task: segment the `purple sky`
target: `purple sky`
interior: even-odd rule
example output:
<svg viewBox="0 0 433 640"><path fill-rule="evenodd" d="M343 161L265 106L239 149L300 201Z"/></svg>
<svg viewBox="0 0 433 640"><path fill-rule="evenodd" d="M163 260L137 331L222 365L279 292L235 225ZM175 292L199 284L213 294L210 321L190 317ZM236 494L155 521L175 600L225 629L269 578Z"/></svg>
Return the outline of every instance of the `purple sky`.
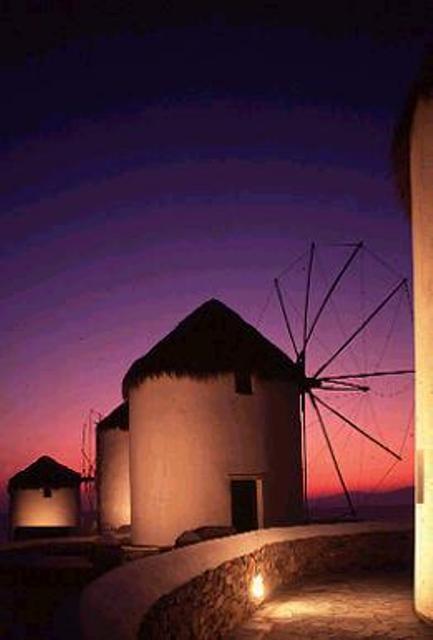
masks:
<svg viewBox="0 0 433 640"><path fill-rule="evenodd" d="M209 24L157 25L139 34L125 25L117 32L87 31L40 50L36 29L26 53L16 44L1 66L1 83L8 98L2 106L0 159L2 232L0 257L2 303L0 360L3 374L0 387L3 445L0 452L1 480L44 453L78 467L80 427L91 407L106 413L120 400L120 380L131 362L146 351L192 309L210 297L219 297L254 324L264 304L273 278L314 240L323 244L363 240L399 272L410 275L410 228L394 193L389 156L392 130L417 64L426 34L402 33L392 21L385 36L367 21L359 32L351 23L327 32L303 19L291 24L286 15L281 26L231 24L220 17ZM260 328L275 341L286 346L283 324L272 309ZM369 282L371 300L379 300L389 284L373 273ZM393 475L393 486L410 482L410 461ZM346 310L361 305L353 287L339 303ZM400 336L407 346L403 357L410 361L410 337L403 320ZM300 295L303 274L287 284L289 294ZM328 278L348 252L329 259ZM316 486L332 489L325 472ZM338 343L339 336L324 326L323 331Z"/></svg>

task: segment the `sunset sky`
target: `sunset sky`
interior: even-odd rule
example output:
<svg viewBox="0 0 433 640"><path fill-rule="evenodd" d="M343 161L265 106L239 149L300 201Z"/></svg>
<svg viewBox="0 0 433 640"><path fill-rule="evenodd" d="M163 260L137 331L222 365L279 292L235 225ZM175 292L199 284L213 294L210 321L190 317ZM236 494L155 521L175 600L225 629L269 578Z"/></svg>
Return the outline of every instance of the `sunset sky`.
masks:
<svg viewBox="0 0 433 640"><path fill-rule="evenodd" d="M106 414L121 400L120 384L127 367L204 300L215 296L236 310L292 356L274 295L266 306L273 278L307 250L312 239L319 244L320 263L316 269L313 308L352 249L336 245L363 240L372 251L360 259L318 328L319 340L311 343L311 364L319 364L388 292L401 274L410 276L410 228L394 190L390 160L391 134L425 44L427 12L422 1L411 15L383 13L378 1L374 16L368 8L318 10L313 16L299 8L290 15L276 4L267 10L198 12L169 10L146 16L131 2L131 14L44 13L36 8L28 16L4 13L0 35L5 45L0 62L2 97L0 127L1 303L1 421L0 483L44 453L79 469L81 426L91 408ZM411 438L406 429L412 406L410 383L393 381L374 389L373 402L338 396L334 405L347 408L367 428L398 450L405 440L404 461L391 470L381 489L411 484ZM410 318L403 293L370 331L340 363L340 371L353 371L353 366L411 366ZM329 425L352 488L373 489L393 462L353 435L349 438L338 423ZM310 422L311 490L314 495L339 491L316 424ZM306 259L281 279L293 316L302 304ZM382 265L374 256L380 256L393 270Z"/></svg>

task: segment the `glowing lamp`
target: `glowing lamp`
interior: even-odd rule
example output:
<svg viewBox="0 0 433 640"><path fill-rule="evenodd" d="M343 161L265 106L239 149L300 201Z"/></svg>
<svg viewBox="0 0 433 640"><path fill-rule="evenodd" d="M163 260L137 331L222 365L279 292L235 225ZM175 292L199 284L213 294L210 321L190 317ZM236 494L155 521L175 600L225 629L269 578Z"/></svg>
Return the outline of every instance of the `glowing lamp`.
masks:
<svg viewBox="0 0 433 640"><path fill-rule="evenodd" d="M264 586L263 576L261 574L257 574L257 575L253 577L251 585L251 594L254 600L259 600L263 599L265 591Z"/></svg>

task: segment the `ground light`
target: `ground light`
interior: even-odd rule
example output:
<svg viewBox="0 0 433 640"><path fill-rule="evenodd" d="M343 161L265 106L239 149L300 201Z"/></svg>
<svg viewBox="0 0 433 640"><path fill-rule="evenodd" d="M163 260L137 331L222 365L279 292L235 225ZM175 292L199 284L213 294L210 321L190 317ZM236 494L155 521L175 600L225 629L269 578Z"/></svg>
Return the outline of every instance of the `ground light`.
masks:
<svg viewBox="0 0 433 640"><path fill-rule="evenodd" d="M264 599L265 591L263 577L261 574L257 574L257 575L253 577L251 585L251 590L250 588L252 598L257 601Z"/></svg>

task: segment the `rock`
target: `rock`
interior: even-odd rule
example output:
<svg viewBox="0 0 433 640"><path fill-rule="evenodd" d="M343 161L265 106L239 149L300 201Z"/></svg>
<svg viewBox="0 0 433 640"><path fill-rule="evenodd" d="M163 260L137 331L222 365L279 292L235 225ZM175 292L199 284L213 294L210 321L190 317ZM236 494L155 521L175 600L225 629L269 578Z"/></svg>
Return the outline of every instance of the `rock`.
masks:
<svg viewBox="0 0 433 640"><path fill-rule="evenodd" d="M198 534L197 534L193 531L187 531L183 533L176 539L175 544L176 547L180 547L196 543L201 541L202 540Z"/></svg>
<svg viewBox="0 0 433 640"><path fill-rule="evenodd" d="M117 529L117 533L121 535L130 535L131 531L131 525L123 525Z"/></svg>
<svg viewBox="0 0 433 640"><path fill-rule="evenodd" d="M206 540L211 539L233 535L234 535L238 532L233 527L227 526L205 526L197 528L193 532L197 533L202 540Z"/></svg>
<svg viewBox="0 0 433 640"><path fill-rule="evenodd" d="M203 526L193 530L189 530L184 532L176 539L175 546L178 547L184 546L206 540L233 535L236 534L236 530L232 527L226 526Z"/></svg>

